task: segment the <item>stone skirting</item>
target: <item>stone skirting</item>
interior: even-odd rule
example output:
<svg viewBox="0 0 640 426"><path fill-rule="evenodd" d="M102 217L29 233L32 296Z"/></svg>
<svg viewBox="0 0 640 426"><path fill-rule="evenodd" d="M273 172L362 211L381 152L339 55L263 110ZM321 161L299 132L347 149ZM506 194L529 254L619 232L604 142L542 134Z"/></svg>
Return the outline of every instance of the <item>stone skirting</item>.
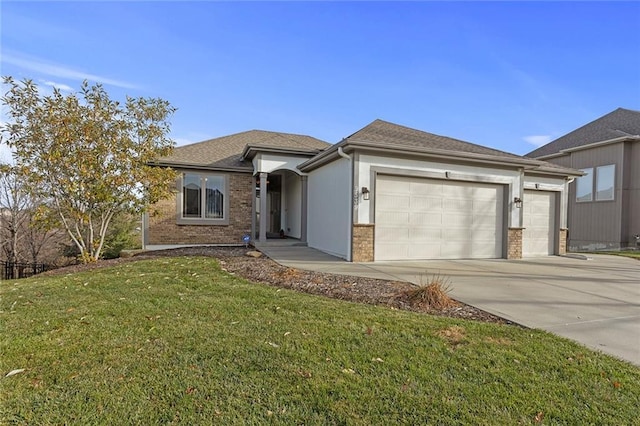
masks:
<svg viewBox="0 0 640 426"><path fill-rule="evenodd" d="M565 255L567 252L568 229L564 228L565 229L560 229L559 234L559 243L558 254L561 255Z"/></svg>
<svg viewBox="0 0 640 426"><path fill-rule="evenodd" d="M522 244L523 228L509 228L508 231L507 254L507 259L522 259Z"/></svg>
<svg viewBox="0 0 640 426"><path fill-rule="evenodd" d="M353 224L352 243L352 262L370 262L374 261L374 236L375 226L372 224Z"/></svg>

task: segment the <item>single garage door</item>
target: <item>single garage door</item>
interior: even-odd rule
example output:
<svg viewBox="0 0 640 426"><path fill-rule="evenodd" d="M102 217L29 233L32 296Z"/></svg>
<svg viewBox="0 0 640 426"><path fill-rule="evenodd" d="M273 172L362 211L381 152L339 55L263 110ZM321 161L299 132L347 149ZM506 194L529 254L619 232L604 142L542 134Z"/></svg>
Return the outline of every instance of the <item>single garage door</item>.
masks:
<svg viewBox="0 0 640 426"><path fill-rule="evenodd" d="M555 214L556 208L555 204L556 196L554 192L543 191L525 190L523 201L523 227L525 228L523 232L523 256L526 257L551 255L555 253Z"/></svg>
<svg viewBox="0 0 640 426"><path fill-rule="evenodd" d="M502 258L503 200L503 187L499 185L432 179L379 175L376 180L375 215L375 260L484 258Z"/></svg>

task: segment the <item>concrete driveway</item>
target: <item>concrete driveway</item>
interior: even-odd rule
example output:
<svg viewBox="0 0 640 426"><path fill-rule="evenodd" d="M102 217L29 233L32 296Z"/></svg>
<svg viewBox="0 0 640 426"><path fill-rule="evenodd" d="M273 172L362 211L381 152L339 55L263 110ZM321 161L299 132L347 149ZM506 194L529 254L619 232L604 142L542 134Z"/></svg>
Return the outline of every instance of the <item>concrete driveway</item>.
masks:
<svg viewBox="0 0 640 426"><path fill-rule="evenodd" d="M291 267L333 273L397 280L403 280L419 283L422 277L438 274L449 279L452 285L451 295L458 300L528 327L543 329L574 340L593 348L640 365L640 261L616 256L593 255L586 258L560 257L554 256L516 260L493 259L489 260L444 260L356 263L349 263L306 247L260 247L263 252L278 262Z"/></svg>

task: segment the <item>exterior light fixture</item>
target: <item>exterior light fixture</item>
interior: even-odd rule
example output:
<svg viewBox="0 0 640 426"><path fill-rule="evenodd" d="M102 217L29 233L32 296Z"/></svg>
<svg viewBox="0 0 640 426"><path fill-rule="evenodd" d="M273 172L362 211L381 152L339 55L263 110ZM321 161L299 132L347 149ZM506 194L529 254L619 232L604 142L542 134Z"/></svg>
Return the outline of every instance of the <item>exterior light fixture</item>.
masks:
<svg viewBox="0 0 640 426"><path fill-rule="evenodd" d="M522 199L519 197L514 197L513 203L514 202L516 208L521 208L522 206Z"/></svg>
<svg viewBox="0 0 640 426"><path fill-rule="evenodd" d="M363 200L369 200L370 198L370 192L368 188L366 187L362 187L361 191Z"/></svg>

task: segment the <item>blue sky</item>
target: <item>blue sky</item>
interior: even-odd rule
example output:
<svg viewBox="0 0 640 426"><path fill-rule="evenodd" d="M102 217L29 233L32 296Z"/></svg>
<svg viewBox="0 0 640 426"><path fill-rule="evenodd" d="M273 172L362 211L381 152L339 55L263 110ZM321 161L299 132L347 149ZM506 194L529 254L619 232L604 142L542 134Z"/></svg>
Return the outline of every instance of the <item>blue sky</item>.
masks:
<svg viewBox="0 0 640 426"><path fill-rule="evenodd" d="M515 153L523 154L619 107L640 110L640 3L636 2L138 2L50 2L2 1L1 6L1 73L20 79L30 77L46 89L53 84L65 90L77 89L83 79L102 83L114 99L124 99L124 95L165 98L179 109L172 119L172 136L179 145L251 129L307 134L334 143L377 118Z"/></svg>

